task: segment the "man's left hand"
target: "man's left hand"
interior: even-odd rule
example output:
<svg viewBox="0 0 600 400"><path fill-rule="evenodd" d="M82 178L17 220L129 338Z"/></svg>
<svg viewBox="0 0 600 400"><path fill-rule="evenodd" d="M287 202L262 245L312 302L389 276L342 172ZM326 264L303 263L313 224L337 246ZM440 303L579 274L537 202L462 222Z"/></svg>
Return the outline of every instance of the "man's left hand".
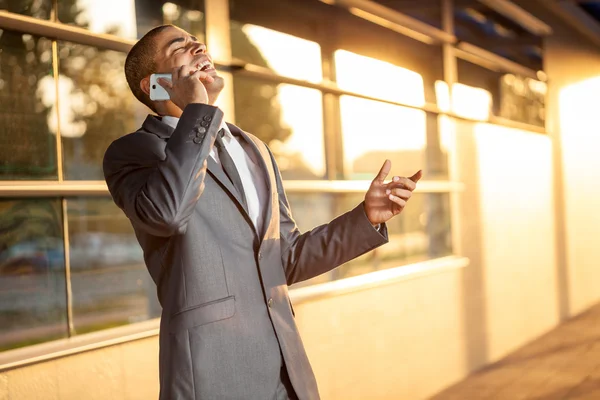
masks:
<svg viewBox="0 0 600 400"><path fill-rule="evenodd" d="M420 170L409 178L394 176L391 182L385 184L384 182L391 169L391 160L386 160L377 176L373 181L365 196L364 208L368 219L374 225L386 222L394 216L399 214L403 210L416 187L416 183L422 178L422 171Z"/></svg>

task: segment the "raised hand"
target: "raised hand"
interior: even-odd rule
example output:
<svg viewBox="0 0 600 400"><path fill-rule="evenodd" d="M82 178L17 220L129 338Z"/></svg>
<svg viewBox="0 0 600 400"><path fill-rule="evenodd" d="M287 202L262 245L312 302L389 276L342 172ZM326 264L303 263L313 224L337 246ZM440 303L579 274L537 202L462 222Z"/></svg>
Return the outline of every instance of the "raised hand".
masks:
<svg viewBox="0 0 600 400"><path fill-rule="evenodd" d="M403 210L416 187L416 183L422 178L422 171L420 170L412 176L408 178L404 177L394 176L391 182L387 183L384 182L391 169L391 160L386 160L378 174L371 184L365 196L365 200L364 205L366 214L370 222L374 225L386 222L394 216L399 214Z"/></svg>
<svg viewBox="0 0 600 400"><path fill-rule="evenodd" d="M170 96L170 100L182 110L190 103L208 103L209 98L205 87L203 83L209 84L213 82L214 78L205 72L201 71L194 67L184 66L172 69L172 80L160 78L156 81L163 86Z"/></svg>

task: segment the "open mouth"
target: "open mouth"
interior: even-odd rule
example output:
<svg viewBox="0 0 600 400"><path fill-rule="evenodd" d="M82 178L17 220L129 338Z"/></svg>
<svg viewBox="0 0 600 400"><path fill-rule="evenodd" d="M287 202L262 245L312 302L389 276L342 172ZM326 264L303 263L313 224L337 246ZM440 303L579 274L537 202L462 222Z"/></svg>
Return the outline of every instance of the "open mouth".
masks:
<svg viewBox="0 0 600 400"><path fill-rule="evenodd" d="M200 63L196 64L196 68L200 71L206 72L207 71L214 70L214 68L212 64L209 60L205 60Z"/></svg>

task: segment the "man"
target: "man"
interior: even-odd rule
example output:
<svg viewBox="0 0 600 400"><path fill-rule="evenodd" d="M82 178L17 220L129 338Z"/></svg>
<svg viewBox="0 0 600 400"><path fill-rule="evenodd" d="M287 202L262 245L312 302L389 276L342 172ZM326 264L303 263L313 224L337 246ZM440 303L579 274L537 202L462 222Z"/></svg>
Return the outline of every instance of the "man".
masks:
<svg viewBox="0 0 600 400"><path fill-rule="evenodd" d="M317 385L297 329L288 295L288 285L317 276L387 242L385 222L402 211L421 176L421 170L411 178L394 177L391 183L383 183L392 166L387 160L366 194L365 201L349 212L302 235L293 220L277 166L267 146L255 137L224 121L223 112L213 105L224 85L203 45L194 37L174 26L161 26L150 31L130 50L125 65L127 80L135 96L159 115L149 115L138 131L115 140L105 153L104 173L112 198L130 219L144 253L146 265L157 286L162 312L160 331L160 399L245 399L319 399ZM150 101L150 74L172 72L172 80L158 81L170 95L170 101Z"/></svg>

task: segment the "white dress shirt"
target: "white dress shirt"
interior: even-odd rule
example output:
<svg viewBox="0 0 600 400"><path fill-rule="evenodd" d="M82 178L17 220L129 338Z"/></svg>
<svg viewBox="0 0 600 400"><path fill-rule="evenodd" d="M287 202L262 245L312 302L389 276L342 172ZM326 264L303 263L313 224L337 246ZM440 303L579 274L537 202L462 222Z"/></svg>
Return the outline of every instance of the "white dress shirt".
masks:
<svg viewBox="0 0 600 400"><path fill-rule="evenodd" d="M243 185L249 216L258 232L262 232L263 226L263 217L268 198L268 193L265 174L267 173L261 169L254 153L245 150L241 143L232 134L223 119L220 129L224 129L225 133L223 140L226 150L233 160ZM161 121L172 127L176 128L180 118L169 116L163 116ZM209 155L221 166L218 154L214 146Z"/></svg>

